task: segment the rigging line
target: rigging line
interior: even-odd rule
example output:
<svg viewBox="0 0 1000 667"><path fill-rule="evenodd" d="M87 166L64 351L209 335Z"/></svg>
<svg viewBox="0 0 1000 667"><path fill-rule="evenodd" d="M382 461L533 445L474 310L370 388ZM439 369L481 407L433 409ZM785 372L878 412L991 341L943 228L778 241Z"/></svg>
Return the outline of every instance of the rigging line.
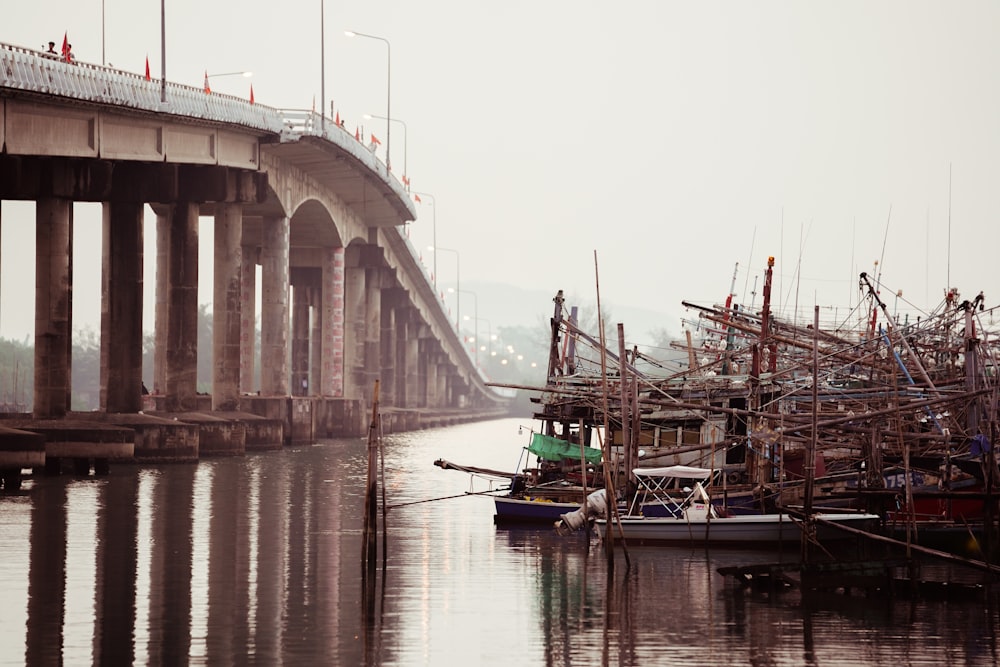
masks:
<svg viewBox="0 0 1000 667"><path fill-rule="evenodd" d="M743 294L741 298L741 303L746 303L746 295L751 271L753 254L755 244L755 240L757 228L755 225L752 237L747 266L747 271Z"/></svg>
<svg viewBox="0 0 1000 667"><path fill-rule="evenodd" d="M947 253L947 264L946 291L951 290L950 272L951 250L951 238L952 216L952 164L950 161L949 166L949 179L948 202L948 218Z"/></svg>
<svg viewBox="0 0 1000 667"><path fill-rule="evenodd" d="M878 285L881 281L881 275L883 268L884 258L887 242L889 227L889 223L891 219L892 204L890 204L884 232L883 244L878 266L878 274L875 279Z"/></svg>

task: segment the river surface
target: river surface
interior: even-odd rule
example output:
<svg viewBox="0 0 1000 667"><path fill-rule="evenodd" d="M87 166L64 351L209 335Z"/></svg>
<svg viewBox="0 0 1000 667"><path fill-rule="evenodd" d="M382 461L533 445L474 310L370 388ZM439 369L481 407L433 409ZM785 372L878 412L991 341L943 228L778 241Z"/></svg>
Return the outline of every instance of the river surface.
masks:
<svg viewBox="0 0 1000 667"><path fill-rule="evenodd" d="M788 559L796 554L737 550L630 547L628 568L621 553L610 573L603 547L580 536L564 538L550 531L495 528L491 499L461 495L487 488L486 482L432 465L436 459L512 471L528 438L528 419L506 419L383 437L385 491L388 505L387 560L364 587L362 533L367 453L365 439L331 440L307 446L188 465L114 467L108 477L29 477L20 492L0 495L0 665L497 665L522 667L560 665L991 665L999 663L997 607L979 600L937 602L836 597L805 601L795 592L776 596L742 595L715 570L721 566Z"/></svg>

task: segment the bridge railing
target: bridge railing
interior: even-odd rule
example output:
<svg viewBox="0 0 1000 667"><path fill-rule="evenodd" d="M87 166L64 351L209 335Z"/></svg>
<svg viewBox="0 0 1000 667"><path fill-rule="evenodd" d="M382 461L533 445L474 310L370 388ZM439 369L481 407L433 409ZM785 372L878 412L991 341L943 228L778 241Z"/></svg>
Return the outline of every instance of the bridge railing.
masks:
<svg viewBox="0 0 1000 667"><path fill-rule="evenodd" d="M85 101L190 117L233 124L277 134L287 131L280 112L276 109L228 95L215 93L207 94L204 89L168 82L163 87L160 80L121 70L79 62L68 62L41 52L6 44L0 44L0 87L32 93L52 95ZM166 103L161 100L165 89Z"/></svg>

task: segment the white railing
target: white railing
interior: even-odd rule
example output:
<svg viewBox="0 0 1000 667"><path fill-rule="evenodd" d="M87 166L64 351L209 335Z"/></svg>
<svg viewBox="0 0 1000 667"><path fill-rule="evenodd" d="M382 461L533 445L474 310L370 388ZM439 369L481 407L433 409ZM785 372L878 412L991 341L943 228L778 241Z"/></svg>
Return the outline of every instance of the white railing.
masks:
<svg viewBox="0 0 1000 667"><path fill-rule="evenodd" d="M231 96L213 93L207 95L203 89L167 82L165 88L166 103L161 101L163 90L159 79L147 79L142 75L80 62L68 63L58 58L52 58L41 52L0 43L0 87L97 103L226 123L278 134L286 128L277 109Z"/></svg>
<svg viewBox="0 0 1000 667"><path fill-rule="evenodd" d="M304 136L319 136L345 150L386 181L401 199L410 199L405 189L392 175L384 162L343 127L313 111L278 109L228 95L206 92L201 88L167 82L162 88L160 79L147 79L142 75L92 64L76 62L70 63L39 51L0 43L0 88L116 106L162 114L180 116L234 125L278 135L282 142L293 142Z"/></svg>

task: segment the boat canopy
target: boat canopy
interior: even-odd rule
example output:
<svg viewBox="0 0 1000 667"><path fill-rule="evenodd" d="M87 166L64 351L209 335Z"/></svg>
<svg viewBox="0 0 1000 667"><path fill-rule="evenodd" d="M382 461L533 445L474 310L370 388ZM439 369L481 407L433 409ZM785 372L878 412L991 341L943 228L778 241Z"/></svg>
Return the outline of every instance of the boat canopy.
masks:
<svg viewBox="0 0 1000 667"><path fill-rule="evenodd" d="M708 479L711 475L713 471L710 469L699 468L679 465L653 468L637 468L633 469L633 473L638 477L671 477L687 479Z"/></svg>
<svg viewBox="0 0 1000 667"><path fill-rule="evenodd" d="M581 457L581 445L557 438L539 433L533 433L531 442L527 448L529 452L534 454L540 458L552 461L571 460L578 461ZM602 455L601 450L584 446L583 453L589 463L596 464L601 463Z"/></svg>

